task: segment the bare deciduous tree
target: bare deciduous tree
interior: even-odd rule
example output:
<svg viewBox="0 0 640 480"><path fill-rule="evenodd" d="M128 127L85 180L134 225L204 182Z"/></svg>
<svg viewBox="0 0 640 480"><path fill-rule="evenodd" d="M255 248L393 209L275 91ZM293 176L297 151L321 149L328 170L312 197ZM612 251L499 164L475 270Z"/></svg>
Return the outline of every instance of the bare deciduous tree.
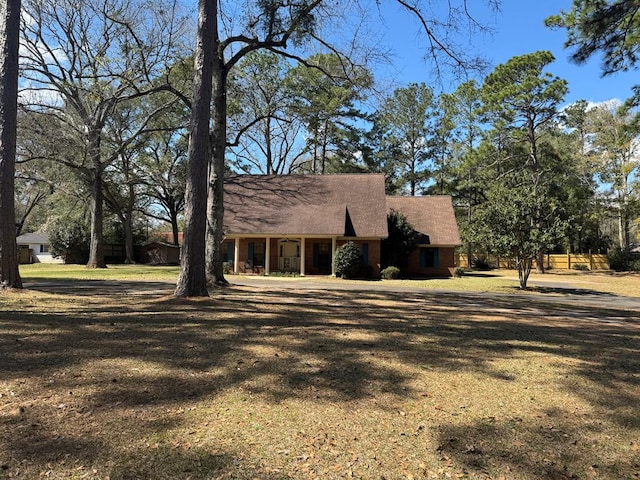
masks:
<svg viewBox="0 0 640 480"><path fill-rule="evenodd" d="M67 132L81 140L83 150L57 160L69 167L79 170L91 187L92 205L90 257L87 267L105 268L103 249L103 172L137 136L147 128L147 124L162 108L149 112L142 121L138 117L121 144L109 150L104 141L105 126L116 110L126 103L144 96L170 88L158 81L169 69L169 65L175 60L177 40L181 33L181 22L176 17L175 4L161 5L140 0L26 0L24 9L25 14L21 29L24 48L25 97L31 110L41 114L54 116L66 126Z"/></svg>

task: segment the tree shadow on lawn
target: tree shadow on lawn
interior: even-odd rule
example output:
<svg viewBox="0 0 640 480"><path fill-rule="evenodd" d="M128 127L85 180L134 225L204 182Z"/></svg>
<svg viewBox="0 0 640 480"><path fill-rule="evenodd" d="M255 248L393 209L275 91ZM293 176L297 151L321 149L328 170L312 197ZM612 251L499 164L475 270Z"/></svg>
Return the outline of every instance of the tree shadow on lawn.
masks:
<svg viewBox="0 0 640 480"><path fill-rule="evenodd" d="M112 440L115 432L102 432L102 436L90 431L75 435L59 434L54 431L48 431L39 423L33 423L26 418L13 424L14 431L8 450L15 459L23 459L18 462L4 458L1 466L0 477L15 478L63 478L59 475L64 471L73 478L107 478L111 480L131 480L146 479L171 480L180 478L203 479L219 478L281 480L291 478L281 473L273 473L259 465L248 465L243 453L225 451L223 446L218 450L178 442L130 446L125 438L117 447ZM150 430L150 434L168 425L162 425ZM26 413L27 418L34 415Z"/></svg>
<svg viewBox="0 0 640 480"><path fill-rule="evenodd" d="M629 445L620 445L612 440L609 445L598 445L602 436L602 422L577 413L578 419L567 416L566 411L551 410L545 412L533 421L512 416L504 419L487 418L466 423L443 425L438 433L438 452L444 462L452 462L463 467L464 471L485 474L487 478L514 478L559 480L589 478L607 478L611 479L636 478L640 477L640 463ZM617 450L628 448L627 456L615 455Z"/></svg>
<svg viewBox="0 0 640 480"><path fill-rule="evenodd" d="M425 368L444 372L474 372L477 376L512 382L520 373L496 369L492 363L528 353L575 362L571 376L589 381L593 388L586 391L575 388L570 379L558 380L562 387L597 408L608 420L626 428L640 429L635 411L640 401L640 320L637 313L611 308L593 308L518 296L468 296L463 293L407 293L274 290L236 287L214 292L210 299L186 300L155 296L141 297L118 295L114 304L96 299L85 303L69 297L74 304L70 314L48 310L50 299L44 298L36 310L0 312L0 370L3 380L26 393L25 403L40 397L53 397L35 410L19 442L11 434L17 427L10 422L0 423L2 450L12 452L12 458L33 458L40 466L67 454L81 463L92 463L98 454L127 459L125 453L104 443L104 436L85 445L85 434L56 443L58 424L47 425L52 414L67 422L87 411L101 418L125 417L132 408L151 408L161 412L205 400L213 402L218 395L238 387L276 404L293 398L315 403L348 402L387 396L401 400L418 396L414 382ZM447 438L472 439L487 426L481 423L465 426L443 426L442 449L463 466L473 452L457 444L448 445ZM171 417L160 413L164 420L147 424L134 418L129 434L142 439L152 431L168 431L172 426ZM228 461L234 454L194 453L205 457L200 463L224 471L238 467ZM512 458L499 454L491 462L522 470L530 467L515 452ZM495 432L487 441L496 443L507 430L508 425L491 425ZM111 478L144 478L144 471L128 477L114 465ZM57 408L58 402L76 405L71 413ZM537 440L537 426L530 425L531 440ZM42 425L27 436L31 424ZM477 471L482 471L482 464L469 464ZM166 465L182 463L179 457ZM195 472L191 478L206 478Z"/></svg>

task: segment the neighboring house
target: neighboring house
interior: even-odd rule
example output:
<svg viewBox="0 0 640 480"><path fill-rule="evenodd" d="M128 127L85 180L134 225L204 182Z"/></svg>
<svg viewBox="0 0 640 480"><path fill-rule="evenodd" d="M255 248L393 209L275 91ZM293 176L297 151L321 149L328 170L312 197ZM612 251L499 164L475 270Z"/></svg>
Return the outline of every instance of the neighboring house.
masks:
<svg viewBox="0 0 640 480"><path fill-rule="evenodd" d="M343 175L288 175L284 176L244 175L230 175L225 182L224 242L223 247L224 260L232 273L254 273L291 272L300 274L325 275L335 274L333 259L337 248L348 242L354 242L360 247L363 261L373 276L379 276L381 267L381 241L388 236L387 217L389 197L385 196L385 182L383 174L347 174ZM441 240L434 230L420 230L424 224L431 225L431 220L414 218L414 212L404 212L408 205L401 209L419 231L432 238L424 244L430 249L437 248L437 267L411 268L410 273L439 275L448 274L453 267L453 245L460 242L449 197L436 197L448 200L448 206L443 200L444 213L437 213L436 225L443 222L455 226L455 234L447 237L447 243L434 243ZM426 216L435 214L427 207L422 213ZM419 249L416 253L419 262L424 254Z"/></svg>
<svg viewBox="0 0 640 480"><path fill-rule="evenodd" d="M450 196L432 196L398 197L388 196L387 201L388 212L394 211L403 214L416 231L420 233L420 238L418 247L410 256L405 267L407 274L411 276L440 277L452 276L455 265L455 248L461 244L459 232Z"/></svg>
<svg viewBox="0 0 640 480"><path fill-rule="evenodd" d="M47 234L42 232L35 232L22 235L16 238L19 254L19 263L63 263L62 258L54 258L50 252L50 242Z"/></svg>

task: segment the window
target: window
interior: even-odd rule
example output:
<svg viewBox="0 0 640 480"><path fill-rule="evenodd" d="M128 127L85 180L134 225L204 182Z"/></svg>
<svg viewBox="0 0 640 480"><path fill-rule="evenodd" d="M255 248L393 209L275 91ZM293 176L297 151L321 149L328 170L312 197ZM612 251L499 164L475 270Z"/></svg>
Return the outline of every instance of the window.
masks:
<svg viewBox="0 0 640 480"><path fill-rule="evenodd" d="M420 248L420 267L425 268L437 268L439 265L439 250L436 248Z"/></svg>
<svg viewBox="0 0 640 480"><path fill-rule="evenodd" d="M40 244L39 249L39 253L49 253L49 245L47 244Z"/></svg>
<svg viewBox="0 0 640 480"><path fill-rule="evenodd" d="M361 251L362 257L361 255L362 260L362 264L366 266L369 265L369 247L368 243L362 243L361 246Z"/></svg>

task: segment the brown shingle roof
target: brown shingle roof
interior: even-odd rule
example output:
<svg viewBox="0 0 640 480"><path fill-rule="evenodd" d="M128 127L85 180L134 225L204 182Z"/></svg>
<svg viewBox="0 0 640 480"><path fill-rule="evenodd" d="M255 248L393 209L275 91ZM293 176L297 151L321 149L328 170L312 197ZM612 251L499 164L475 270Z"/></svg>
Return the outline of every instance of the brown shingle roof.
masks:
<svg viewBox="0 0 640 480"><path fill-rule="evenodd" d="M461 244L459 232L450 196L423 196L419 197L397 196L387 196L387 206L389 211L393 210L406 216L408 222L412 224L415 230L429 237L429 244L452 246Z"/></svg>
<svg viewBox="0 0 640 480"><path fill-rule="evenodd" d="M262 235L321 235L384 238L388 235L386 219L386 205L383 174L354 174L350 175L295 175L277 176L255 175L229 175L225 181L225 199L224 230L227 235L257 234Z"/></svg>

